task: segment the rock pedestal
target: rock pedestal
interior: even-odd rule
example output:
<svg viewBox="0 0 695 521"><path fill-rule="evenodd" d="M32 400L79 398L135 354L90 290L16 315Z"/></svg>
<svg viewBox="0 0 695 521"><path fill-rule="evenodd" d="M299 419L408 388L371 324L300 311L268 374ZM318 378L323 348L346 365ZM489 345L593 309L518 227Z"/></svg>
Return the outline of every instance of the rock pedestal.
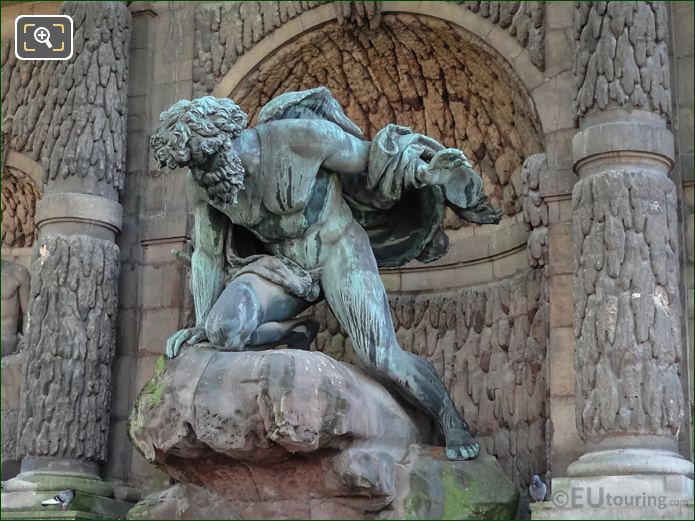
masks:
<svg viewBox="0 0 695 521"><path fill-rule="evenodd" d="M164 492L145 498L129 512L129 519L199 518L332 519L355 518L496 518L514 515L519 492L503 473L494 458L483 456L474 461L447 462L442 448L425 445L432 438L430 420L397 401L382 386L358 370L320 353L290 350L243 353L221 352L198 346L167 362L160 360L154 377L141 392L131 417L131 439L145 457L181 483Z"/></svg>

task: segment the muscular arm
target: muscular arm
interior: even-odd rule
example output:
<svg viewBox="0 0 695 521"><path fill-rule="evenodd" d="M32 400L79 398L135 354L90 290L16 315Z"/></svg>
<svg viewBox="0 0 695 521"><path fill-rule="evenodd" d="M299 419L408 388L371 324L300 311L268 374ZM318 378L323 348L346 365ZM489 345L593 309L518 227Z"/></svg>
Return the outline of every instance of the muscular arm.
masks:
<svg viewBox="0 0 695 521"><path fill-rule="evenodd" d="M499 222L501 213L487 204L482 180L472 168L462 151L452 148L443 148L435 153L428 161L418 157L412 187L419 188L426 186L441 186L448 205L459 215L468 221L482 224ZM326 168L340 174L358 174L367 172L371 143L354 137L333 123L323 120L282 120L275 123L286 125L285 130L292 150L306 158L315 158Z"/></svg>
<svg viewBox="0 0 695 521"><path fill-rule="evenodd" d="M305 157L316 157L325 168L340 174L357 174L366 172L369 154L370 142L356 138L342 130L339 126L324 120L284 120L278 123L288 126L286 130L291 138L291 146L294 151Z"/></svg>
<svg viewBox="0 0 695 521"><path fill-rule="evenodd" d="M203 326L210 310L223 290L224 268L223 248L224 228L223 216L208 204L190 173L187 178L187 190L189 201L192 205L194 214L195 249L191 257L191 289L194 301L197 326Z"/></svg>
<svg viewBox="0 0 695 521"><path fill-rule="evenodd" d="M196 183L191 172L187 176L186 187L187 197L194 214L194 225L195 247L190 259L191 263L191 290L193 298L196 318L196 325L192 328L186 328L176 332L167 340L166 355L171 358L176 356L184 343L194 344L206 340L205 325L208 314L224 288L224 260L223 251L224 229L224 217L207 203L205 193Z"/></svg>

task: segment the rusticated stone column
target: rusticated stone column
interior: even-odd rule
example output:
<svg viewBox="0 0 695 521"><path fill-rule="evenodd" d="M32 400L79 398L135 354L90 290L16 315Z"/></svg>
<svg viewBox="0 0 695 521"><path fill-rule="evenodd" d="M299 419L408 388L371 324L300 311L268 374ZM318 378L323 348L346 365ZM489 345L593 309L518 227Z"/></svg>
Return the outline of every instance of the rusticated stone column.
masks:
<svg viewBox="0 0 695 521"><path fill-rule="evenodd" d="M580 178L573 191L575 369L577 374L577 427L590 450L631 448L676 451L676 438L683 416L683 389L677 372L681 357L677 201L676 186L667 176L673 164L674 149L672 133L666 127L671 107L667 37L667 6L665 2L591 3L578 2L575 11L575 101L580 129L573 141L574 167ZM653 470L665 463L684 469L688 463L665 451L660 458L650 453L644 470ZM615 453L603 454L592 465L613 467ZM589 471L581 457L569 470L578 476ZM628 457L622 452L618 457L623 462Z"/></svg>
<svg viewBox="0 0 695 521"><path fill-rule="evenodd" d="M674 160L673 133L667 128L671 107L668 48L667 2L576 2L574 14L575 60L575 104L579 129L573 140L574 169L580 179L573 189L573 245L574 319L577 429L585 442L585 453L567 468L569 478L552 477L552 505L563 509L534 509L534 519L585 518L692 518L692 463L677 454L677 436L683 417L683 389L678 373L681 360L677 190L668 176ZM667 511L657 503L658 497L668 497ZM608 493L622 501L609 503ZM680 502L690 496L690 506Z"/></svg>
<svg viewBox="0 0 695 521"><path fill-rule="evenodd" d="M35 244L27 334L27 360L24 371L18 434L18 453L23 458L20 476L7 482L3 490L3 517L11 517L14 510L40 510L39 502L65 488L78 491L71 510L111 517L122 515L120 502L114 501L111 487L99 479L99 465L107 458L111 394L111 363L115 352L118 299L119 249L114 241L122 222L122 209L118 201L118 190L122 187L125 168L125 151L130 14L124 2L66 2L60 11L74 18L74 55L69 61L46 63L39 73L53 75L51 89L47 92L38 121L46 126L41 158L46 175L44 195L35 214L40 236ZM102 497L101 502L82 500L85 494Z"/></svg>

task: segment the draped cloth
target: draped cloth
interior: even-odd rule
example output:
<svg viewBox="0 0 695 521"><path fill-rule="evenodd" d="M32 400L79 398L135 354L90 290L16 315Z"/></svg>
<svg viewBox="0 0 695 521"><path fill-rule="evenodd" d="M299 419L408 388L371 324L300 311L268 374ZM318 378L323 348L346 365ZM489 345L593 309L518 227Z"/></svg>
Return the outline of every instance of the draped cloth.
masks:
<svg viewBox="0 0 695 521"><path fill-rule="evenodd" d="M440 229L445 209L444 197L440 187L422 185L417 176L418 169L444 147L435 140L404 127L391 124L380 130L371 142L367 174L343 176L343 195L355 218L368 234L379 267L399 267L419 257L426 262L434 261L446 253L449 241ZM421 255L427 250L426 259Z"/></svg>

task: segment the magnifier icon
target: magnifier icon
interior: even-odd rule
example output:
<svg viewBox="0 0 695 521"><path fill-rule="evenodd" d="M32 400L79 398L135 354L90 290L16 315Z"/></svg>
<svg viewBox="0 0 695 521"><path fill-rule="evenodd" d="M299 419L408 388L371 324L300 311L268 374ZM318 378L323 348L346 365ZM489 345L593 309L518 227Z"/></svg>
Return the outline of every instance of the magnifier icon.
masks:
<svg viewBox="0 0 695 521"><path fill-rule="evenodd" d="M50 42L50 31L44 27L41 26L34 30L34 37L37 42L44 44L51 50L53 46Z"/></svg>

